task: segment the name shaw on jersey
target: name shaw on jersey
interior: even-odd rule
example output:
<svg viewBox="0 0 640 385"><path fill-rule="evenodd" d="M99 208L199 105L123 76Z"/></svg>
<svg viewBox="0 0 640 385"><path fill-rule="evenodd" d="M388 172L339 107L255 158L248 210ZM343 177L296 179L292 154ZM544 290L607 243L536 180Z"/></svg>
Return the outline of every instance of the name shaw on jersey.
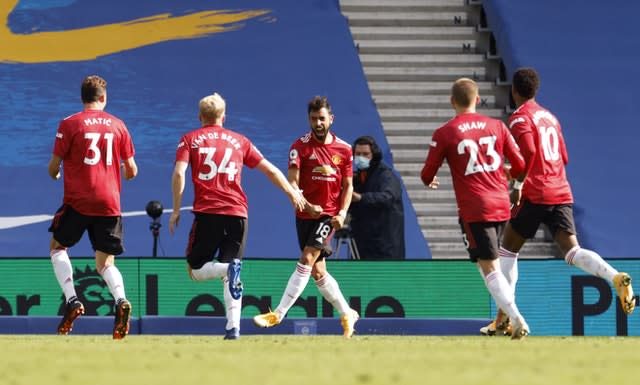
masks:
<svg viewBox="0 0 640 385"><path fill-rule="evenodd" d="M471 122L466 122L462 124L458 125L457 129L458 128L460 132L465 132L474 129L479 129L484 130L486 126L486 122L479 122L473 121Z"/></svg>
<svg viewBox="0 0 640 385"><path fill-rule="evenodd" d="M207 132L209 133L199 135L194 139L192 143L191 148L198 148L206 139L213 140L223 140L227 142L233 146L236 150L240 150L240 142L234 137L225 133L211 132Z"/></svg>

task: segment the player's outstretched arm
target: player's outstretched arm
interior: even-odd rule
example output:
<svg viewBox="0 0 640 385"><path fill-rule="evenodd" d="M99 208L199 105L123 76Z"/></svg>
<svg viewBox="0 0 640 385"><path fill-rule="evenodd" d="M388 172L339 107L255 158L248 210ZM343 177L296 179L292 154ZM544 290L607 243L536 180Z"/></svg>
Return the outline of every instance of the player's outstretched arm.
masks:
<svg viewBox="0 0 640 385"><path fill-rule="evenodd" d="M306 202L300 191L289 183L282 172L270 162L266 159L262 159L256 167L267 176L271 182L282 190L289 198L293 206L297 210L304 210Z"/></svg>

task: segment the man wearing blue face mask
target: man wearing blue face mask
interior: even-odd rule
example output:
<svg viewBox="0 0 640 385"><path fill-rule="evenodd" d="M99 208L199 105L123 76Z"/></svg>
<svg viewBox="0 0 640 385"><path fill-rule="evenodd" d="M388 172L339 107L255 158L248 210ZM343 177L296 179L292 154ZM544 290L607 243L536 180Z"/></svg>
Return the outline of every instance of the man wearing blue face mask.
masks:
<svg viewBox="0 0 640 385"><path fill-rule="evenodd" d="M402 196L402 186L399 178L387 164L382 161L382 152L372 136L362 136L355 140L353 147L354 163L354 176L353 180L354 190L349 211L351 218L351 235L355 242L362 260L405 259L404 225L404 216Z"/></svg>

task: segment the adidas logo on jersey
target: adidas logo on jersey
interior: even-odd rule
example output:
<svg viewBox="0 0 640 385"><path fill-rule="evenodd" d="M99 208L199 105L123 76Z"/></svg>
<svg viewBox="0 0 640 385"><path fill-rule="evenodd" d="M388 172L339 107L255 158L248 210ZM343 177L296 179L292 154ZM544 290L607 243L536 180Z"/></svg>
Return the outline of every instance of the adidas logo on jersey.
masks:
<svg viewBox="0 0 640 385"><path fill-rule="evenodd" d="M315 154L316 153L312 153L308 159L311 160L317 160L317 158Z"/></svg>

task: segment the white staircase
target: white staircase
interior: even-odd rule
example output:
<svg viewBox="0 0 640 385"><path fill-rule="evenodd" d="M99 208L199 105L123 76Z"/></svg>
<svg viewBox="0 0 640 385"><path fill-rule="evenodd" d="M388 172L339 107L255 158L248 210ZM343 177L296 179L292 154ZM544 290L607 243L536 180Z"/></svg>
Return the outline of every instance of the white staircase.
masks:
<svg viewBox="0 0 640 385"><path fill-rule="evenodd" d="M429 142L434 130L454 116L449 102L450 88L453 81L461 77L473 78L479 85L482 102L477 111L492 117L505 120L509 100L508 87L501 81L501 63L494 51L490 31L484 28L481 2L474 0L340 0L342 13L347 17L352 35L393 156L394 166L401 175L416 212L422 231L430 246L433 258L468 258L462 242L455 200L449 172L445 164L438 173L440 190L427 190L421 182L419 175L426 157ZM535 239L528 242L521 252L523 257L551 258L557 250L540 229Z"/></svg>

